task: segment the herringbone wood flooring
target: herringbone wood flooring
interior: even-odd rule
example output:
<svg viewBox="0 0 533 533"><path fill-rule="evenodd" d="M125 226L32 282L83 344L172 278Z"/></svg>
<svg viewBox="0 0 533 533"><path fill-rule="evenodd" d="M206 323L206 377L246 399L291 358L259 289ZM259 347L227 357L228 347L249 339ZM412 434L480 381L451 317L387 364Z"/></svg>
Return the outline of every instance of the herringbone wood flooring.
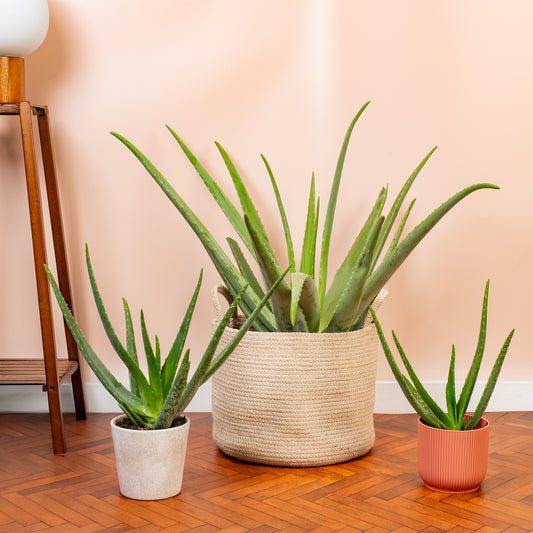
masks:
<svg viewBox="0 0 533 533"><path fill-rule="evenodd" d="M69 450L64 457L52 455L47 414L0 415L0 532L17 531L133 531L256 532L378 532L502 532L513 533L533 531L533 413L493 413L488 416L492 424L488 475L479 492L466 495L446 495L433 492L424 487L416 472L416 417L412 415L376 415L376 445L368 455L348 463L320 468L278 468L248 464L228 458L218 451L211 437L211 415L193 413L182 493L174 498L156 502L142 502L125 499L119 493L109 427L110 415L92 414L87 421L77 422L66 414L66 434Z"/></svg>

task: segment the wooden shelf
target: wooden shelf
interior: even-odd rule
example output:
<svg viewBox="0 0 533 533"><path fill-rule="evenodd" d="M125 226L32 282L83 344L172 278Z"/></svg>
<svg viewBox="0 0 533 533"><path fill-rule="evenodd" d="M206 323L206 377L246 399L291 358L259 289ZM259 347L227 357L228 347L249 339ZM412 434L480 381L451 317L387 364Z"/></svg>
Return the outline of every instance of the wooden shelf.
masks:
<svg viewBox="0 0 533 533"><path fill-rule="evenodd" d="M46 380L44 360L40 359L0 359L0 385L15 384L25 384L46 385ZM57 362L58 379L59 383L70 377L78 369L78 362L65 359L58 359Z"/></svg>

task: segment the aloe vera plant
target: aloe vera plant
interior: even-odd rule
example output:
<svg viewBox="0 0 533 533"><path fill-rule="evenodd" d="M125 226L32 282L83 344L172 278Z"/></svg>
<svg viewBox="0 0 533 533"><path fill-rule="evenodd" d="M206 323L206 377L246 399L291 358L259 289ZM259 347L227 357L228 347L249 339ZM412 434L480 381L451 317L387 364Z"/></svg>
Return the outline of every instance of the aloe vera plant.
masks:
<svg viewBox="0 0 533 533"><path fill-rule="evenodd" d="M350 124L343 141L333 179L321 235L320 250L318 246L320 199L316 197L314 174L311 179L306 222L300 261L297 266L292 237L285 210L273 172L266 158L262 157L274 191L284 230L290 275L288 281L282 281L273 293L269 306L265 306L253 326L260 331L284 331L327 332L350 331L363 327L368 308L382 288L417 245L448 211L469 194L479 189L499 189L493 184L481 183L465 188L444 202L402 239L402 233L414 203L413 199L402 216L386 250L385 245L395 225L404 201L414 181L437 147L432 149L411 174L394 200L387 214L383 214L388 192L387 187L382 188L369 215L334 277L331 285L327 289L328 261L332 230L344 162L352 131L369 102L360 109ZM247 318L266 292L282 273L281 261L277 258L263 223L242 179L230 157L220 144L216 144L231 177L241 204L242 212L231 201L179 136L168 125L167 127L240 237L247 252L234 239L228 238L232 260L201 221L166 179L144 154L122 135L112 132L135 155L199 237L223 281L234 296L240 293L244 285L249 285L240 302L241 309ZM246 253L256 261L263 278L264 289L246 258ZM315 271L316 261L320 267Z"/></svg>
<svg viewBox="0 0 533 533"><path fill-rule="evenodd" d="M484 296L481 320L477 346L475 354L458 400L456 396L455 383L455 348L453 344L446 387L446 411L439 406L428 393L414 371L394 331L392 333L396 346L409 377L403 374L398 365L387 342L380 324L373 310L370 309L386 357L392 371L406 398L425 423L433 427L450 430L468 430L474 428L478 423L487 407L495 386L515 330L511 331L507 337L492 368L490 375L478 404L470 418L465 416L468 408L481 365L485 346L487 326L487 313L489 285L487 280Z"/></svg>
<svg viewBox="0 0 533 533"><path fill-rule="evenodd" d="M155 335L155 350L148 333L143 311L140 315L141 330L148 371L148 379L139 366L136 343L130 309L127 301L123 299L126 327L126 347L121 343L112 326L101 297L96 281L90 259L88 247L86 250L86 260L93 296L104 328L111 344L129 371L130 389L123 385L107 368L90 345L77 324L49 268L45 266L50 283L66 322L81 352L97 377L110 394L116 399L120 407L134 425L140 428L162 429L170 427L173 421L180 416L194 396L200 386L207 381L232 352L244 334L249 328L281 279L274 283L271 290L262 299L237 334L219 354L215 355L223 330L247 288L243 287L217 327L212 336L197 368L189 380L190 361L188 349L183 351L190 324L202 282L202 271L176 337L165 361L161 361L161 349L158 337Z"/></svg>

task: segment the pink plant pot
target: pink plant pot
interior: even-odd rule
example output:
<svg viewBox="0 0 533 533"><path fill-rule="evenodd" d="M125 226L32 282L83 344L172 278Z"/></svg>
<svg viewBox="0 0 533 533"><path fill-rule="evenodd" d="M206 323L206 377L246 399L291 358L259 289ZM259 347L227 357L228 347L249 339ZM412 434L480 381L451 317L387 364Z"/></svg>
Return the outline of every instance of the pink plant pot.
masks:
<svg viewBox="0 0 533 533"><path fill-rule="evenodd" d="M466 493L476 491L486 476L488 460L489 422L483 417L474 429L466 431L455 431L439 429L429 426L419 418L418 425L418 470L420 476L428 488L435 491L449 493Z"/></svg>

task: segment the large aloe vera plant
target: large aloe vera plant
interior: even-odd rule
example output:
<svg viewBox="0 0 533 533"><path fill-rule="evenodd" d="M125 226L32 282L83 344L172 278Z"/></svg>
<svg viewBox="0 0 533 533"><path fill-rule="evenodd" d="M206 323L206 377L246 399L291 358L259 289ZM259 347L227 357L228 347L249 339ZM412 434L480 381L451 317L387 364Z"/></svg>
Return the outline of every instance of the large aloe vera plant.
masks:
<svg viewBox="0 0 533 533"><path fill-rule="evenodd" d="M266 158L262 157L274 191L284 229L289 269L289 279L282 281L271 297L270 305L264 308L253 325L259 331L338 332L362 328L369 306L382 288L417 245L447 212L469 194L479 189L499 187L485 183L475 184L460 191L437 208L402 239L402 233L414 203L411 201L397 225L396 223L404 201L414 181L436 148L432 149L408 178L385 215L384 210L388 192L386 187L382 188L370 213L328 288L327 283L329 249L342 172L349 141L354 128L368 102L360 109L350 124L343 141L333 179L321 235L321 246L318 245L320 200L316 197L314 174L311 179L306 222L299 266L296 261L293 242L284 206L271 168ZM248 284L240 303L241 310L248 318L266 291L282 274L281 262L277 257L257 210L233 162L220 144L216 144L231 177L240 201L242 212L231 201L179 136L167 126L173 136L236 231L248 253L256 262L262 275L263 287L246 258L245 250L232 238L227 238L233 260L224 250L172 186L144 154L129 141L117 133L112 133L131 150L197 234L227 287L235 297ZM394 227L392 238L388 240Z"/></svg>
<svg viewBox="0 0 533 533"><path fill-rule="evenodd" d="M126 347L121 343L113 328L103 303L96 281L87 247L86 252L86 260L93 296L104 328L111 344L129 372L130 389L123 385L107 368L90 345L78 326L50 270L45 266L49 280L66 322L81 352L97 377L110 394L116 399L120 407L134 425L141 428L162 429L170 427L173 421L180 416L194 396L200 386L207 381L232 352L244 334L252 324L273 291L269 291L262 299L234 338L215 356L223 330L247 288L243 287L215 330L202 357L198 366L190 379L188 378L190 369L189 350L183 350L201 285L202 277L201 273L176 337L166 359L162 362L160 343L155 335L155 350L148 333L143 311L140 315L141 330L148 371L147 378L139 366L137 350L131 314L127 301L123 299L126 327ZM271 287L275 290L276 283Z"/></svg>
<svg viewBox="0 0 533 533"><path fill-rule="evenodd" d="M453 344L446 387L446 397L447 411L443 410L431 397L417 376L404 351L394 331L392 332L395 343L403 363L407 371L408 377L403 374L398 365L387 342L375 313L371 311L384 352L393 373L405 396L414 409L427 424L433 427L451 430L469 430L476 426L486 409L494 389L515 330L510 331L496 359L481 397L471 417L465 417L468 408L481 365L485 346L487 326L487 313L489 284L487 280L484 296L481 321L476 351L458 400L456 395L455 384L455 348Z"/></svg>

